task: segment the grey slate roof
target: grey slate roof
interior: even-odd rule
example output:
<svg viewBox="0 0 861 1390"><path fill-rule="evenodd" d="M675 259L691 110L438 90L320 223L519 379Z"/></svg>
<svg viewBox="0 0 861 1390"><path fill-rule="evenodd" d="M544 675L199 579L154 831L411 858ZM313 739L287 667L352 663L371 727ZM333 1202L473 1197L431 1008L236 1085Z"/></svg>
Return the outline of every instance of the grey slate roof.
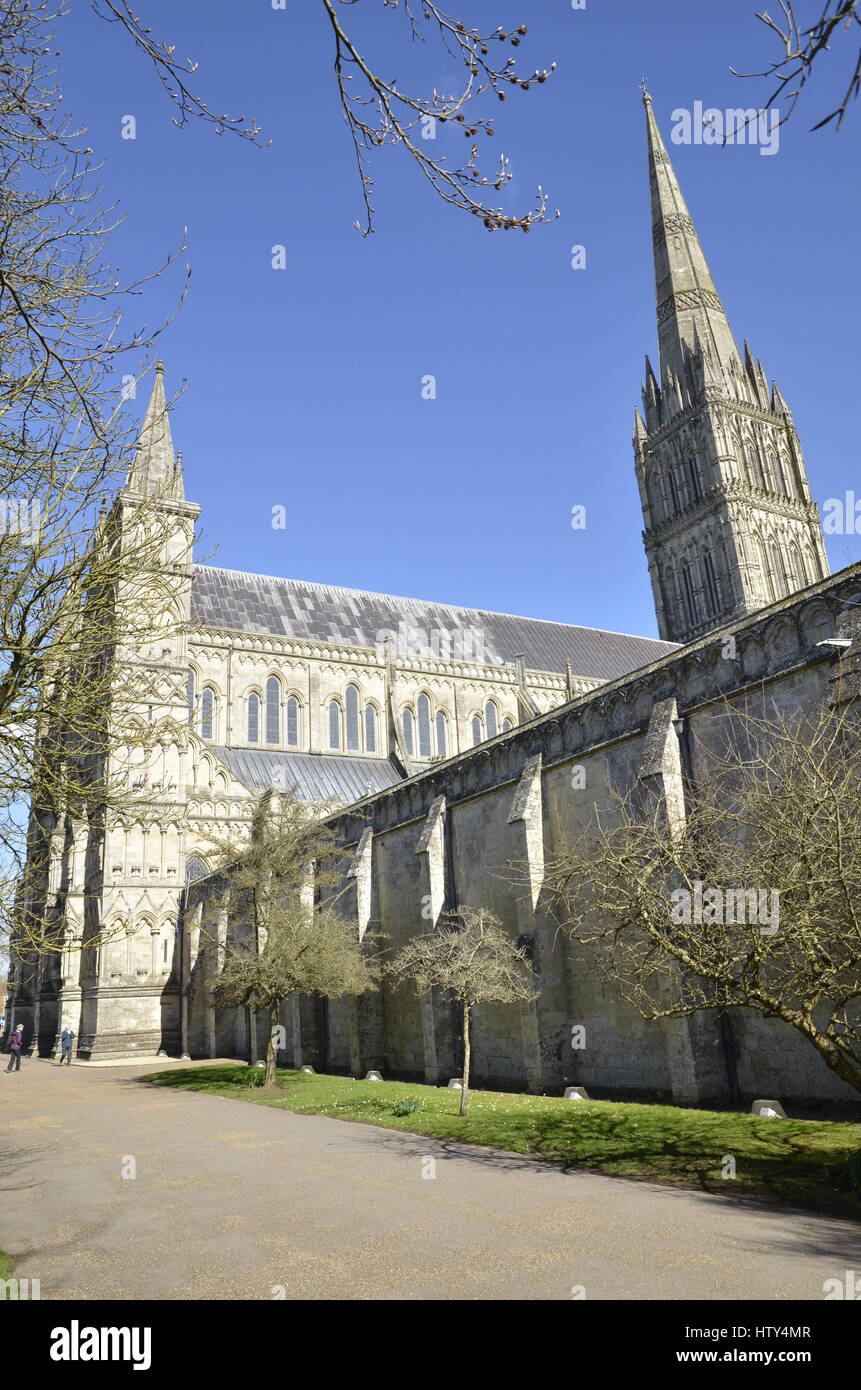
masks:
<svg viewBox="0 0 861 1390"><path fill-rule="evenodd" d="M400 623L429 634L479 631L483 645L482 661L489 665L511 665L516 655L523 654L530 669L564 674L568 660L576 676L610 680L640 668L675 649L675 644L648 638L401 597L391 596L303 581L256 575L208 566L195 566L192 584L192 619L202 625L247 632L267 633L372 648L383 630L399 630Z"/></svg>
<svg viewBox="0 0 861 1390"><path fill-rule="evenodd" d="M310 754L250 749L232 749L218 745L213 751L230 769L234 776L250 790L255 792L274 787L281 792L293 792L299 800L319 802L334 800L340 803L351 803L370 793L387 789L403 779L389 759L357 757L333 754Z"/></svg>

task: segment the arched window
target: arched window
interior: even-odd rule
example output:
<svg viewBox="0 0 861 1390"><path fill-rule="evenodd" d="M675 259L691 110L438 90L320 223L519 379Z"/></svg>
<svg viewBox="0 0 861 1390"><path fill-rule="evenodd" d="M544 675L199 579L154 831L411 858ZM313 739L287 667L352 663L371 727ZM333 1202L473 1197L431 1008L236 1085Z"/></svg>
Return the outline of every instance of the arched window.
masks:
<svg viewBox="0 0 861 1390"><path fill-rule="evenodd" d="M805 577L805 583L810 584L814 582L817 576L817 567L815 563L813 553L809 546L805 546L803 551L802 560Z"/></svg>
<svg viewBox="0 0 861 1390"><path fill-rule="evenodd" d="M194 670L189 668L187 678L187 697L189 721L193 721L196 693L196 679Z"/></svg>
<svg viewBox="0 0 861 1390"><path fill-rule="evenodd" d="M345 698L346 748L350 751L360 751L359 694L358 688L350 683L346 688Z"/></svg>
<svg viewBox="0 0 861 1390"><path fill-rule="evenodd" d="M278 745L281 741L281 685L277 677L271 676L266 683L266 743L270 745Z"/></svg>
<svg viewBox="0 0 861 1390"><path fill-rule="evenodd" d="M696 626L700 621L700 615L689 564L686 560L682 560L679 571L680 576L682 593L689 621L692 626Z"/></svg>
<svg viewBox="0 0 861 1390"><path fill-rule="evenodd" d="M703 488L698 463L695 457L692 456L687 459L687 468L688 478L692 499L697 500L701 499L703 495Z"/></svg>
<svg viewBox="0 0 861 1390"><path fill-rule="evenodd" d="M766 491L773 491L773 484L769 475L767 463L760 451L757 449L755 457L760 486Z"/></svg>
<svg viewBox="0 0 861 1390"><path fill-rule="evenodd" d="M295 696L290 696L287 701L286 712L286 741L288 746L297 747L300 741L300 707L299 702Z"/></svg>
<svg viewBox="0 0 861 1390"><path fill-rule="evenodd" d="M436 714L436 732L437 754L442 757L448 756L448 721L444 712L441 711Z"/></svg>
<svg viewBox="0 0 861 1390"><path fill-rule="evenodd" d="M707 552L703 552L702 559L702 564L704 579L704 589L705 599L709 616L716 616L721 610L720 595L714 561L712 555Z"/></svg>
<svg viewBox="0 0 861 1390"><path fill-rule="evenodd" d="M214 691L207 686L202 692L201 705L201 737L210 740L215 738L216 705Z"/></svg>
<svg viewBox="0 0 861 1390"><path fill-rule="evenodd" d="M475 715L472 719L471 723L473 743L473 746L476 746L482 742L484 737L482 721L480 715Z"/></svg>
<svg viewBox="0 0 861 1390"><path fill-rule="evenodd" d="M419 757L432 757L431 732L431 710L429 698L426 694L420 694L417 703L418 743Z"/></svg>
<svg viewBox="0 0 861 1390"><path fill-rule="evenodd" d="M498 732L498 714L496 706L493 701L487 701L485 707L485 715L487 735L488 738L495 737Z"/></svg>
<svg viewBox="0 0 861 1390"><path fill-rule="evenodd" d="M186 862L185 882L190 885L200 880L208 874L209 870L204 860L197 856L191 855Z"/></svg>
<svg viewBox="0 0 861 1390"><path fill-rule="evenodd" d="M669 487L670 499L673 512L677 513L681 511L681 502L674 464L670 465L667 471L667 479Z"/></svg>
<svg viewBox="0 0 861 1390"><path fill-rule="evenodd" d="M780 481L781 486L784 493L787 497L792 497L792 487L790 479L790 470L787 459L781 452L773 456L772 467L775 475Z"/></svg>
<svg viewBox="0 0 861 1390"><path fill-rule="evenodd" d="M248 698L247 723L247 737L249 743L258 743L260 736L260 696L252 691Z"/></svg>
<svg viewBox="0 0 861 1390"><path fill-rule="evenodd" d="M409 708L404 708L402 715L402 723L404 743L407 754L411 757L414 755L415 740L414 737L414 720L412 712Z"/></svg>
<svg viewBox="0 0 861 1390"><path fill-rule="evenodd" d="M340 704L335 699L329 702L328 711L329 745L331 749L341 749L341 711Z"/></svg>
<svg viewBox="0 0 861 1390"><path fill-rule="evenodd" d="M514 726L514 724L511 718L506 716L503 721L502 728L502 732L506 733L512 730Z"/></svg>
<svg viewBox="0 0 861 1390"><path fill-rule="evenodd" d="M368 704L365 709L365 748L366 752L374 753L377 752L377 712L373 705Z"/></svg>
<svg viewBox="0 0 861 1390"><path fill-rule="evenodd" d="M790 559L795 583L798 588L804 588L807 582L805 577L804 566L800 550L794 542L790 549Z"/></svg>
<svg viewBox="0 0 861 1390"><path fill-rule="evenodd" d="M787 590L786 576L783 564L783 559L778 546L773 540L770 546L770 558L773 583L772 586L774 599L776 600L784 596Z"/></svg>

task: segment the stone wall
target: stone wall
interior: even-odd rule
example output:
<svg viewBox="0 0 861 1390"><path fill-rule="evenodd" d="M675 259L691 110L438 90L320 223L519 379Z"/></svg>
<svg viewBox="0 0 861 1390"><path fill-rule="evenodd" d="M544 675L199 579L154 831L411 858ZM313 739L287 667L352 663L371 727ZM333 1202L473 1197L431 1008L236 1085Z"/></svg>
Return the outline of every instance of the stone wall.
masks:
<svg viewBox="0 0 861 1390"><path fill-rule="evenodd" d="M534 1005L475 1009L474 1082L542 1092L581 1083L597 1097L662 1098L685 1104L728 1101L733 1071L743 1100L772 1093L796 1104L848 1105L855 1096L786 1025L740 1010L722 1022L717 1012L665 1023L645 1022L602 981L588 950L560 933L544 902L543 885L546 858L584 834L597 806L611 807L614 788L660 797L669 816L682 817L735 706L791 709L857 698L861 684L858 613L861 609L861 565L841 574L533 721L351 807L331 821L347 853L342 909L396 948L418 932L426 932L447 906L487 906L531 952L539 995ZM461 1042L456 1018L445 999L418 1000L411 992L386 988L359 1001L339 1000L322 1009L308 1001L290 1004L286 1057L358 1075L375 1065L386 1074L438 1082L457 1072ZM816 644L837 634L856 639L849 649L822 648ZM572 1028L583 1027L587 1046L572 1047Z"/></svg>

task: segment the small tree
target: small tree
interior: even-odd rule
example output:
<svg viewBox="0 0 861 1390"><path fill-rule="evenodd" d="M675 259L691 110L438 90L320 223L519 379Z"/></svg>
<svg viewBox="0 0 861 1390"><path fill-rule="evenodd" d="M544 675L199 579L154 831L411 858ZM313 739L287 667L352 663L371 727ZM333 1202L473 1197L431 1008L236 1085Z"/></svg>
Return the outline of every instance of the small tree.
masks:
<svg viewBox="0 0 861 1390"><path fill-rule="evenodd" d="M496 918L485 909L467 907L442 917L438 931L409 942L386 967L386 972L397 983L411 983L420 995L436 986L449 991L462 1007L464 1054L460 1115L466 1115L468 1104L471 1044L470 1031L471 1011L476 1004L493 1002L505 1004L532 1000L536 995L525 977L529 970L527 952L513 942Z"/></svg>
<svg viewBox="0 0 861 1390"><path fill-rule="evenodd" d="M548 866L546 885L556 900L560 921L579 942L596 947L595 966L646 1020L690 1016L702 1010L749 1009L766 1018L779 1018L799 1033L839 1078L861 1091L861 711L850 706L843 714L831 709L757 715L727 706L724 746L716 750L696 745L697 787L684 821L672 820L660 803L649 807L617 790L606 813Z"/></svg>
<svg viewBox="0 0 861 1390"><path fill-rule="evenodd" d="M276 1026L281 1003L292 994L301 992L331 999L375 988L375 973L352 924L336 911L334 897L325 905L314 905L315 890L335 885L341 878L332 865L338 852L329 829L322 825L314 808L293 798L266 792L255 811L250 842L216 842L222 858L221 873L230 886L229 917L233 924L232 940L226 949L223 968L212 994L220 1006L260 1007L268 1011L270 1024L267 1048L265 1086L276 1085Z"/></svg>

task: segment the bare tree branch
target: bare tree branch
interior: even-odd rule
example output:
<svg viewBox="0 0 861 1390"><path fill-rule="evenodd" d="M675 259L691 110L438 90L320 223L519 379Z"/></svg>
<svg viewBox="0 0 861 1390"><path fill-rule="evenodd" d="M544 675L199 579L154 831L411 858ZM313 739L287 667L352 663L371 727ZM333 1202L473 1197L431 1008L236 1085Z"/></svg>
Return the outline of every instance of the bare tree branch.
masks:
<svg viewBox="0 0 861 1390"><path fill-rule="evenodd" d="M768 78L776 83L765 105L771 106L784 96L788 104L781 125L792 114L803 90L813 73L814 65L824 52L830 51L832 38L841 30L845 32L861 24L858 0L827 0L821 13L811 26L803 28L797 14L795 0L778 0L783 15L780 21L774 20L766 10L755 15L777 38L781 49L780 56L763 71L754 73L739 73L731 69L735 76ZM861 44L859 44L852 73L839 104L811 128L815 131L834 121L838 130L842 127L850 101L857 97L861 88Z"/></svg>

